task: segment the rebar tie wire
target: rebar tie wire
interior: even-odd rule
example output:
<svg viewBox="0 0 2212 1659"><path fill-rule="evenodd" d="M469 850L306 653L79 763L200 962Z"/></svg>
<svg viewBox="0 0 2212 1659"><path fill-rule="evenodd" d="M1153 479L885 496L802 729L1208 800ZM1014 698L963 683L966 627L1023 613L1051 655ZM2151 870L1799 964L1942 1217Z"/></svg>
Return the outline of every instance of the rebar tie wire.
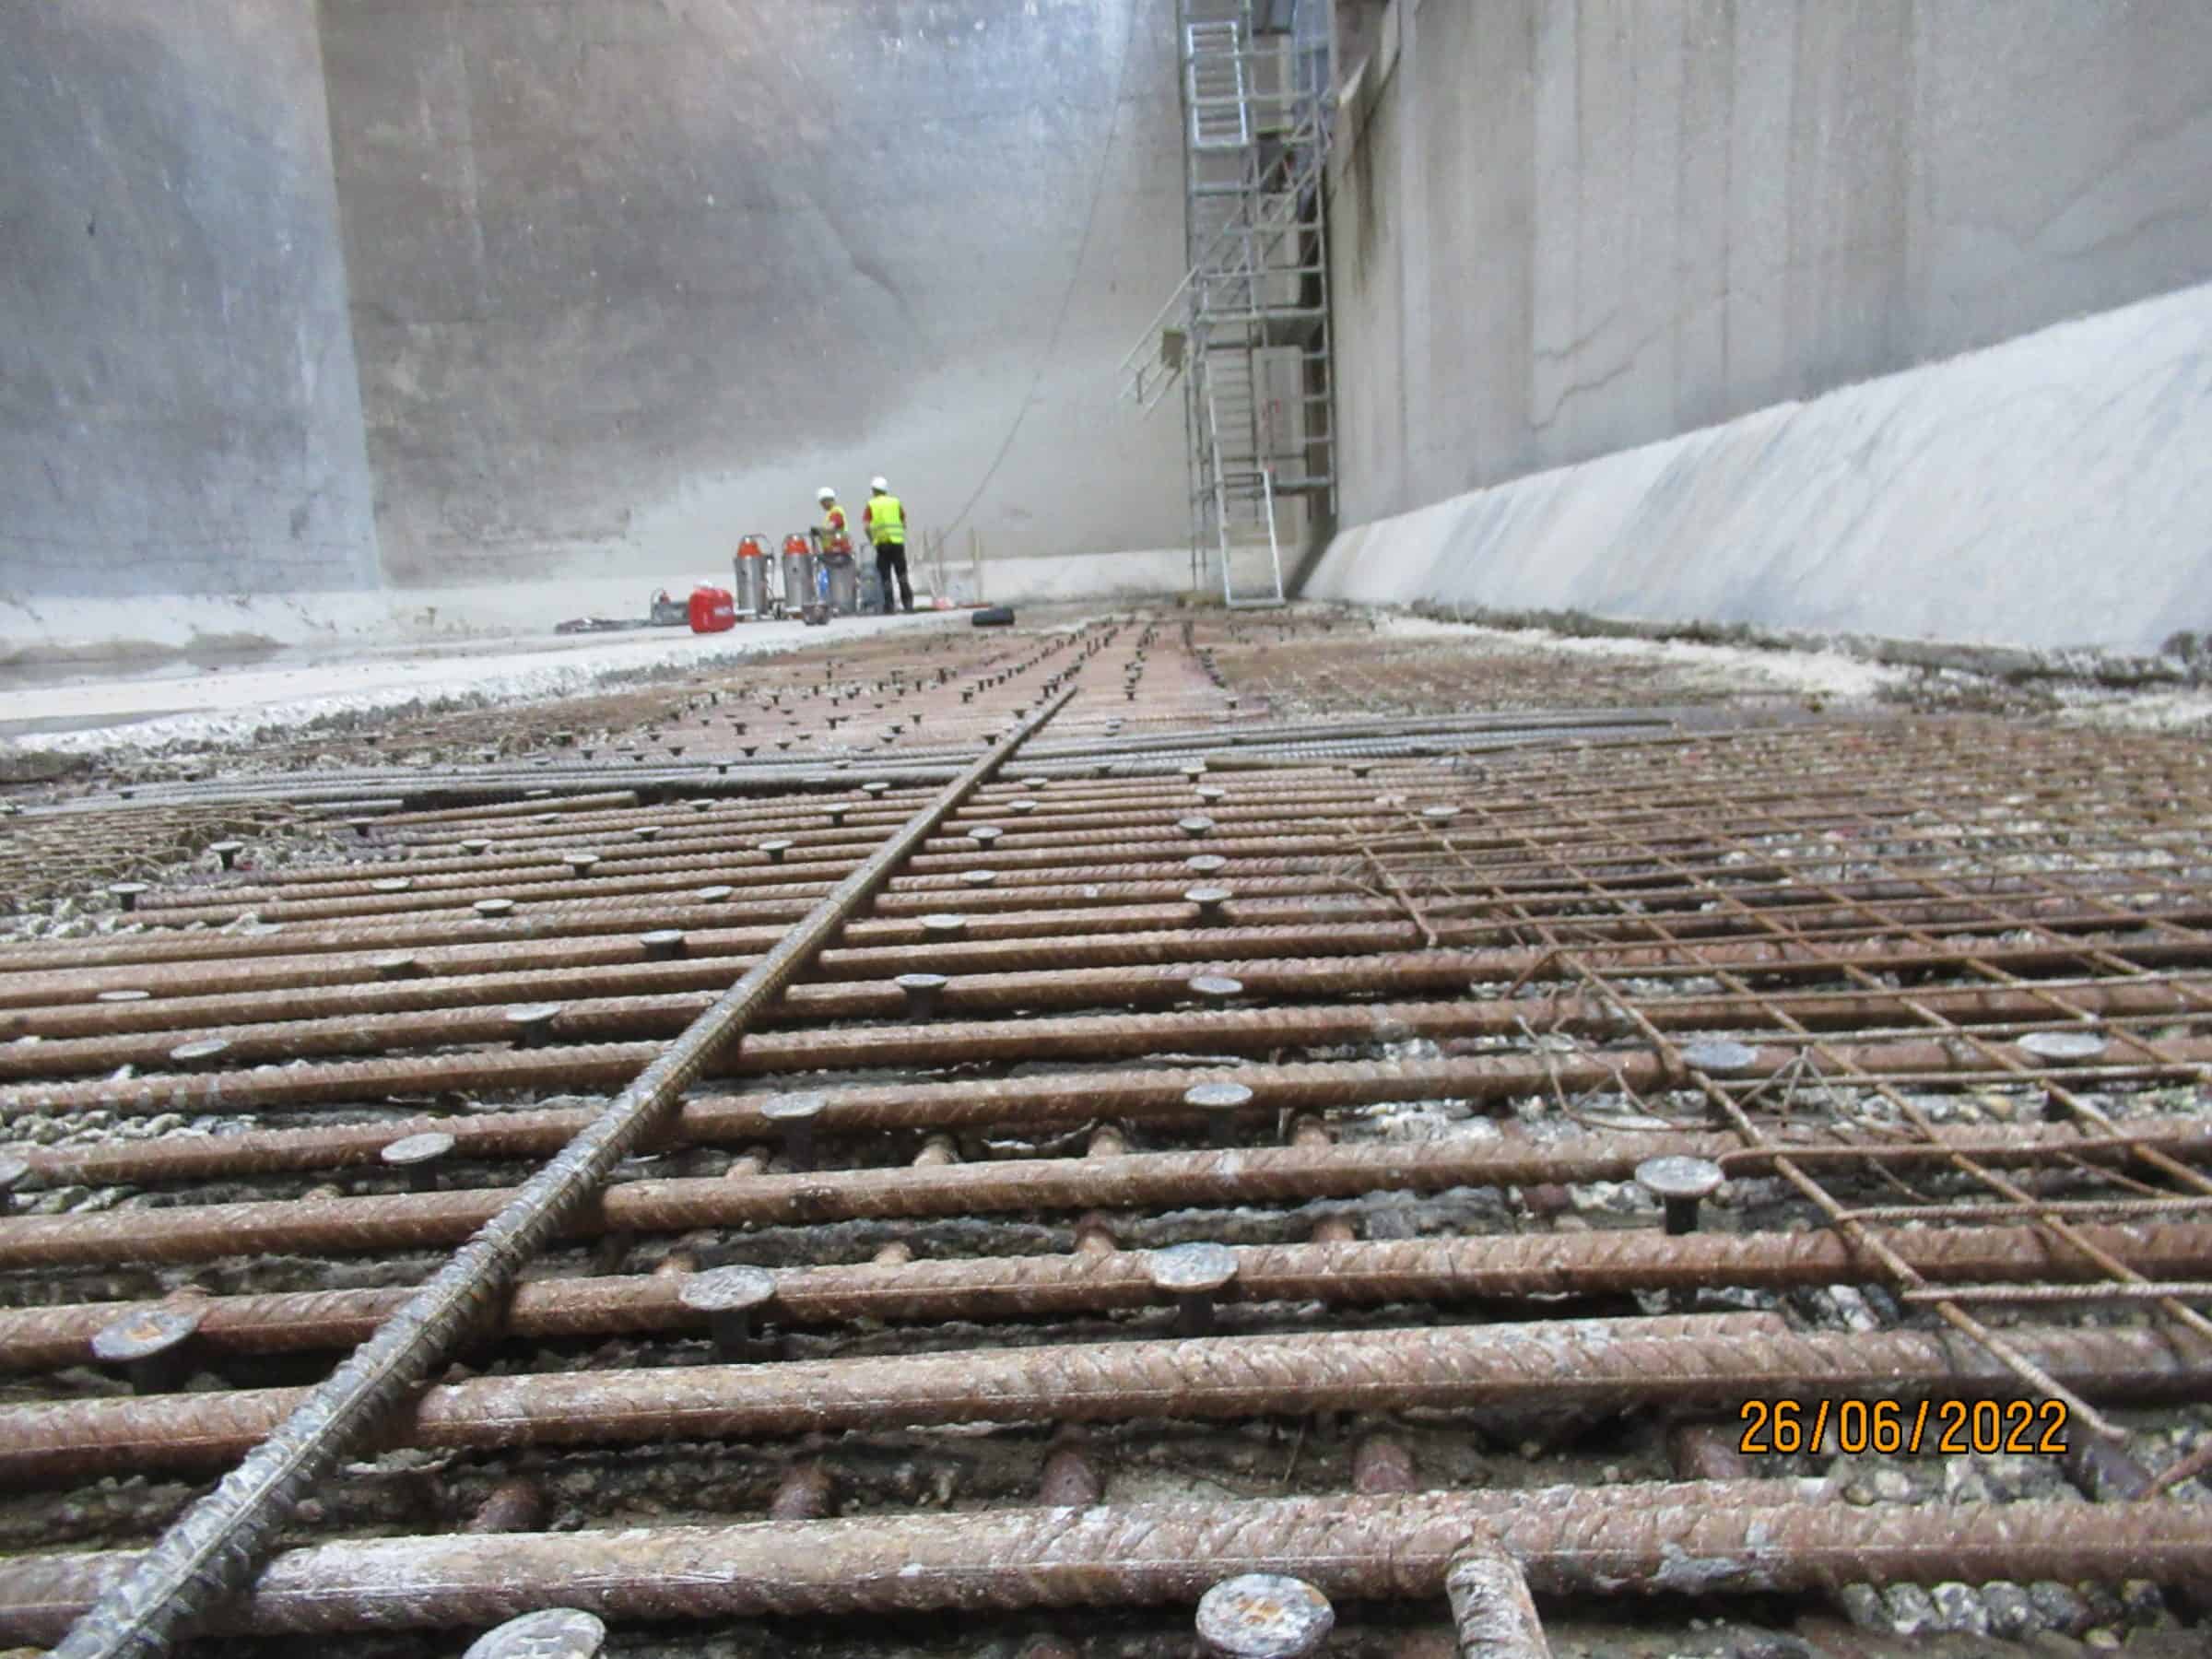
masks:
<svg viewBox="0 0 2212 1659"><path fill-rule="evenodd" d="M1627 1000L1570 954L1562 959L1590 988L1618 1009L1665 1059L1724 1115L1747 1146L1771 1153L1775 1171L1828 1218L1851 1242L1880 1264L1898 1292L1936 1290L1883 1241L1866 1230L1835 1197L1776 1147L1734 1099L1702 1070L1688 1065L1674 1043ZM2127 1434L1994 1332L1950 1300L1932 1300L1928 1303L1947 1324L1982 1346L2038 1394L2065 1403L2074 1421L2114 1446L2124 1443Z"/></svg>

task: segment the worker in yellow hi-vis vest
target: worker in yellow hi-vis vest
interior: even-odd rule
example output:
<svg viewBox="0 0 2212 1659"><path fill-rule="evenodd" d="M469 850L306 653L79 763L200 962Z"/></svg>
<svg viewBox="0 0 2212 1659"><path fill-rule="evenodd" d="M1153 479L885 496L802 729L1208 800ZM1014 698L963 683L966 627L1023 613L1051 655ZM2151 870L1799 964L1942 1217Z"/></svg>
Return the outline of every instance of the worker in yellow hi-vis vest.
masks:
<svg viewBox="0 0 2212 1659"><path fill-rule="evenodd" d="M906 553L906 523L901 500L888 491L887 480L878 476L871 480L871 495L864 512L864 531L874 546L885 614L893 614L901 605L908 613L914 609ZM894 602L893 584L894 574L900 594L898 602Z"/></svg>

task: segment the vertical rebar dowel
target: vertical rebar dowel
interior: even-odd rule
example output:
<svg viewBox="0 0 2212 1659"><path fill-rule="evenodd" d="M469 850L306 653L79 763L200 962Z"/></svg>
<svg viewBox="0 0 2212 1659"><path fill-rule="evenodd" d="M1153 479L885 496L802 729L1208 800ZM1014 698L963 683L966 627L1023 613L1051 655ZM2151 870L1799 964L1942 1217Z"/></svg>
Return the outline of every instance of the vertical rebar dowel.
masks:
<svg viewBox="0 0 2212 1659"><path fill-rule="evenodd" d="M1455 1558L1446 1571L1445 1588L1452 1607L1459 1659L1550 1659L1550 1650L1522 1570L1510 1557L1495 1547L1473 1547Z"/></svg>
<svg viewBox="0 0 2212 1659"><path fill-rule="evenodd" d="M495 1315L529 1260L599 1191L616 1166L668 1120L683 1091L726 1044L747 1029L920 844L1075 694L1072 687L1023 720L905 822L663 1052L310 1396L217 1488L192 1506L53 1648L54 1659L156 1659L211 1606L242 1586L308 1488L360 1441L469 1334Z"/></svg>

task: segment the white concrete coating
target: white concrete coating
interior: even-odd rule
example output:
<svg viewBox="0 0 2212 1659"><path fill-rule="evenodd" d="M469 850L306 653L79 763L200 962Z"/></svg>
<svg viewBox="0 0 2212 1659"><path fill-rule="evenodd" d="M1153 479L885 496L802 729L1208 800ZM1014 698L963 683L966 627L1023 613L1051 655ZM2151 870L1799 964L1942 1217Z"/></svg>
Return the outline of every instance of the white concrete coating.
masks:
<svg viewBox="0 0 2212 1659"><path fill-rule="evenodd" d="M1500 609L1571 610L1651 620L1704 619L1890 637L2147 650L2178 630L2212 629L2212 285L2175 293L1664 441L1529 477L1347 530L1334 539L1304 589L1306 596L1377 603L1434 602Z"/></svg>
<svg viewBox="0 0 2212 1659"><path fill-rule="evenodd" d="M1690 682L1738 690L1774 689L1814 697L1865 700L1900 685L1911 677L1904 671L1873 663L1836 651L1818 649L1777 650L1693 641L1567 636L1538 628L1504 629L1395 613L1382 619L1382 631L1394 637L1429 638L1453 641L1476 654L1530 653L1569 659L1627 661L1664 664Z"/></svg>

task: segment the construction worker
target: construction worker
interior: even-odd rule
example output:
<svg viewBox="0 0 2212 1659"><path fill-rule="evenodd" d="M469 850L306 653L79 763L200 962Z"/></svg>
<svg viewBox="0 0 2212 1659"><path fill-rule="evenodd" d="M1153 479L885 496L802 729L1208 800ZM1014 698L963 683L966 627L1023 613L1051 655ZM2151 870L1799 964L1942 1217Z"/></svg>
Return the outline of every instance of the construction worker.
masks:
<svg viewBox="0 0 2212 1659"><path fill-rule="evenodd" d="M864 528L874 547L885 614L893 614L900 606L894 603L892 582L895 575L904 610L910 613L914 609L906 553L906 524L901 500L888 491L887 480L880 476L871 479L871 495L864 512Z"/></svg>
<svg viewBox="0 0 2212 1659"><path fill-rule="evenodd" d="M837 503L835 491L826 485L818 491L818 500L823 515L821 523L812 528L818 550L824 553L850 553L852 549L845 512Z"/></svg>

